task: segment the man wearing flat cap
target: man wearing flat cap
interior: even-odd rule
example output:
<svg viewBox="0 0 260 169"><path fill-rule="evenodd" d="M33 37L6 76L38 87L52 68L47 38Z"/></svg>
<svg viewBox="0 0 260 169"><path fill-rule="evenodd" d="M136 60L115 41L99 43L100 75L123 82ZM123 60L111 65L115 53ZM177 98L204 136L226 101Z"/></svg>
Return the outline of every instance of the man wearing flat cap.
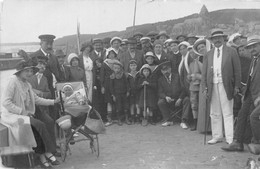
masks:
<svg viewBox="0 0 260 169"><path fill-rule="evenodd" d="M259 107L260 101L260 59L259 61L260 53L260 36L253 36L249 37L247 43L246 48L250 53L253 59L252 60L249 71L246 85L246 89L244 95L242 107L238 114L238 119L235 131L234 139L233 143L227 146L222 147L223 150L228 151L243 151L244 149L243 143L248 144L249 149L251 153L256 154L260 154L260 119L259 121L260 113ZM253 140L252 138L253 135Z"/></svg>
<svg viewBox="0 0 260 169"><path fill-rule="evenodd" d="M65 65L65 60L66 56L62 50L60 49L59 49L55 51L54 54L57 57L59 66L60 74L60 76L58 80L56 81L59 82L68 82L69 78L70 70L69 71L69 66Z"/></svg>
<svg viewBox="0 0 260 169"><path fill-rule="evenodd" d="M208 100L208 104L210 108L210 113L212 133L212 139L208 141L208 144L215 144L222 141L224 136L223 131L223 125L224 127L226 143L231 144L233 141L233 102L234 97L238 94L240 86L241 78L241 69L239 57L236 50L233 48L226 46L224 40L226 36L221 29L213 29L210 38L214 45L214 47L210 51L206 53L205 59L203 62L202 80L201 82L202 88L205 94L207 94Z"/></svg>
<svg viewBox="0 0 260 169"><path fill-rule="evenodd" d="M125 72L129 73L130 69L129 68L129 64L130 60L135 60L137 63L137 70L138 70L142 67L143 63L143 55L142 51L136 49L137 42L135 38L129 38L128 41L128 51L120 54L118 55L119 61L123 64L124 70Z"/></svg>
<svg viewBox="0 0 260 169"><path fill-rule="evenodd" d="M55 37L54 35L45 34L39 36L41 48L37 51L31 54L30 56L32 61L34 65L37 65L37 60L38 56L45 56L49 59L48 60L45 71L44 72L44 76L47 78L48 82L48 86L52 94L52 98L54 98L54 94L53 79L54 81L53 74L57 81L58 81L60 76L59 73L60 72L59 67L58 61L56 56L54 55L53 54L53 44Z"/></svg>
<svg viewBox="0 0 260 169"><path fill-rule="evenodd" d="M137 33L134 33L133 37L135 38L137 42L136 49L141 50L142 48L142 46L140 40L143 36L144 35L140 32L135 32Z"/></svg>
<svg viewBox="0 0 260 169"><path fill-rule="evenodd" d="M103 43L102 39L96 38L97 39L93 39L93 46L94 50L91 52L90 57L91 58L94 63L96 59L101 58L104 60L105 59L106 51L107 50L103 49Z"/></svg>

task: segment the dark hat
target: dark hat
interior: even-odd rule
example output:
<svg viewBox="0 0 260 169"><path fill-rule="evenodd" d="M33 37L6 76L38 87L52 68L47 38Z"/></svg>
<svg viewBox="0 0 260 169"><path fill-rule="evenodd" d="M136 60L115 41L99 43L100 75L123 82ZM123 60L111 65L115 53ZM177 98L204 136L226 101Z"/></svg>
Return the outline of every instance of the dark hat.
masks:
<svg viewBox="0 0 260 169"><path fill-rule="evenodd" d="M58 49L54 52L54 55L57 57L65 57L66 56L63 51L64 50Z"/></svg>
<svg viewBox="0 0 260 169"><path fill-rule="evenodd" d="M174 43L178 44L177 45L181 42L177 40L173 40L168 43L169 46Z"/></svg>
<svg viewBox="0 0 260 169"><path fill-rule="evenodd" d="M81 51L82 52L88 47L90 47L91 52L93 49L92 43L90 42L84 42L81 46L80 52Z"/></svg>
<svg viewBox="0 0 260 169"><path fill-rule="evenodd" d="M158 35L158 33L154 31L150 31L146 36L150 37L154 37Z"/></svg>
<svg viewBox="0 0 260 169"><path fill-rule="evenodd" d="M129 62L129 66L131 64L136 64L137 66L137 61L135 60L130 60Z"/></svg>
<svg viewBox="0 0 260 169"><path fill-rule="evenodd" d="M103 43L110 43L111 39L110 37L107 37L103 39Z"/></svg>
<svg viewBox="0 0 260 169"><path fill-rule="evenodd" d="M186 42L189 38L193 38L197 39L195 40L200 39L194 34L191 33L187 35L186 40Z"/></svg>
<svg viewBox="0 0 260 169"><path fill-rule="evenodd" d="M42 63L47 64L48 60L48 57L43 55L39 55L38 57L37 55L37 63L41 62Z"/></svg>
<svg viewBox="0 0 260 169"><path fill-rule="evenodd" d="M16 75L18 74L22 71L28 69L33 69L34 75L37 71L38 72L39 69L36 67L31 65L27 62L25 60L21 60L21 61L17 63L16 68L16 72L13 74Z"/></svg>
<svg viewBox="0 0 260 169"><path fill-rule="evenodd" d="M181 37L183 37L185 40L187 37L187 36L182 34L180 36L179 34L176 38L177 40Z"/></svg>
<svg viewBox="0 0 260 169"><path fill-rule="evenodd" d="M166 61L164 62L159 65L158 66L159 69L164 70L168 68L171 68L171 62L170 61Z"/></svg>
<svg viewBox="0 0 260 169"><path fill-rule="evenodd" d="M135 32L133 36L134 37L139 36L143 37L143 34L140 32Z"/></svg>
<svg viewBox="0 0 260 169"><path fill-rule="evenodd" d="M116 60L112 63L115 65L119 65L122 69L123 67L123 66L121 62L117 60Z"/></svg>
<svg viewBox="0 0 260 169"><path fill-rule="evenodd" d="M246 47L247 48L252 45L260 43L260 36L258 35L253 35L249 37L248 36Z"/></svg>
<svg viewBox="0 0 260 169"><path fill-rule="evenodd" d="M137 40L135 38L131 37L129 38L128 39L128 44L137 44Z"/></svg>
<svg viewBox="0 0 260 169"><path fill-rule="evenodd" d="M38 38L42 41L54 41L55 37L56 38L54 35L48 34L42 34L44 35L40 35Z"/></svg>
<svg viewBox="0 0 260 169"><path fill-rule="evenodd" d="M121 45L127 45L128 44L128 40L126 39L122 39Z"/></svg>
<svg viewBox="0 0 260 169"><path fill-rule="evenodd" d="M161 35L162 36L166 36L166 38L169 38L169 36L168 36L166 31L160 31L156 38L159 39Z"/></svg>
<svg viewBox="0 0 260 169"><path fill-rule="evenodd" d="M158 45L158 44L162 46L163 46L163 42L162 41L157 39L157 40L154 41L154 46Z"/></svg>
<svg viewBox="0 0 260 169"><path fill-rule="evenodd" d="M93 44L98 43L103 43L102 39L98 38L94 38L96 39L93 39Z"/></svg>
<svg viewBox="0 0 260 169"><path fill-rule="evenodd" d="M212 29L211 34L210 38L209 36L210 39L214 37L220 37L220 36L225 38L228 36L226 35L225 35L222 29L217 29L219 28L215 29Z"/></svg>

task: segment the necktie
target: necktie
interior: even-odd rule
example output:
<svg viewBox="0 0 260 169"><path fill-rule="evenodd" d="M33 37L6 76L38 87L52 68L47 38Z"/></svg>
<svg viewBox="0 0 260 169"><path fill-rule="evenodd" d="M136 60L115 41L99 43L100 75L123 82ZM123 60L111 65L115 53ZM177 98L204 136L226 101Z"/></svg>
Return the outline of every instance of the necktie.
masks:
<svg viewBox="0 0 260 169"><path fill-rule="evenodd" d="M254 71L258 58L259 57L254 57L253 62L253 63L250 73L251 78Z"/></svg>
<svg viewBox="0 0 260 169"><path fill-rule="evenodd" d="M40 81L42 77L42 74L40 73L38 73L37 78L38 84L40 84Z"/></svg>
<svg viewBox="0 0 260 169"><path fill-rule="evenodd" d="M220 54L220 50L221 49L217 48L217 58L219 58Z"/></svg>
<svg viewBox="0 0 260 169"><path fill-rule="evenodd" d="M66 79L66 75L65 70L63 65L60 66L60 67L62 75L62 78L63 76L65 81Z"/></svg>

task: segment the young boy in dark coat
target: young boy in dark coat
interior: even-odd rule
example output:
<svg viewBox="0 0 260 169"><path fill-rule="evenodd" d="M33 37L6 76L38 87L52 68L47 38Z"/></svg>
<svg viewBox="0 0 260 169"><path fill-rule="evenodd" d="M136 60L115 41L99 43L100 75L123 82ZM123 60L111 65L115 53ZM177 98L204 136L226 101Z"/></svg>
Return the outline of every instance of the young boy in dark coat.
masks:
<svg viewBox="0 0 260 169"><path fill-rule="evenodd" d="M131 60L129 63L129 65L130 73L128 73L127 78L127 80L129 88L129 96L130 110L131 118L130 122L134 123L135 122L139 122L140 120L140 109L138 103L139 99L137 89L137 78L138 74L137 69L137 62L135 60ZM135 113L135 108L136 110L136 116Z"/></svg>
<svg viewBox="0 0 260 169"><path fill-rule="evenodd" d="M151 74L152 73L149 65L148 64L144 64L146 65L143 65L140 71L140 76L138 79L137 87L140 93L139 103L139 107L143 110L143 114L144 118L143 117L142 124L143 126L147 126L148 124L149 123L154 124L152 120L153 114L154 109L156 109L156 100L157 96L155 90L156 92L156 83L152 77Z"/></svg>
<svg viewBox="0 0 260 169"><path fill-rule="evenodd" d="M107 59L104 60L102 65L101 68L100 72L101 90L102 94L104 94L104 98L107 108L107 123L104 125L108 126L112 125L112 111L113 101L110 90L110 76L113 72L113 64L117 59L117 55L113 48L109 48L107 54Z"/></svg>
<svg viewBox="0 0 260 169"><path fill-rule="evenodd" d="M125 122L129 125L130 123L128 119L128 110L129 108L127 98L129 95L129 90L126 76L124 73L123 69L123 65L118 61L113 63L113 73L110 77L110 91L112 95L113 101L115 102L116 108L116 113L118 121L118 125L122 126L122 121L125 115Z"/></svg>

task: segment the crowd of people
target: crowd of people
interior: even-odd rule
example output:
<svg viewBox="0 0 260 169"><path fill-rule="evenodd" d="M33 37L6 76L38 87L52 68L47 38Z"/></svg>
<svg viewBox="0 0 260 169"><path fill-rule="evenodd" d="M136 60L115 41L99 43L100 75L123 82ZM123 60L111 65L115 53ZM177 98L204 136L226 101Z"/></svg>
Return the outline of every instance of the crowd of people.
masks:
<svg viewBox="0 0 260 169"><path fill-rule="evenodd" d="M164 31L158 33L150 31L147 35L137 32L131 37L124 39L118 37L99 39L94 39L90 42L83 43L79 54L72 53L67 56L62 50L58 49L53 52L54 35L43 35L39 36L41 48L33 53L18 65L16 75L10 82L4 96L3 107L7 110L2 113L2 121L7 124L17 123L13 120L23 117L25 122L33 126L31 131L12 125L13 131L26 130L32 136L40 135L42 139L36 139L38 149L35 150L41 154L41 162L46 168L50 167L48 161L52 164L58 164L55 158L55 142L47 135L54 135L54 121L58 118L57 106L45 106L59 103L58 99L50 100L55 98L55 83L82 81L85 86L88 101L101 115L107 127L114 124L121 126L125 123L128 125L139 124L143 126L159 124L164 127L173 125L173 115L180 111L181 119L180 127L184 129L190 128L191 131L207 132L211 131L212 137L207 144L215 144L222 141L224 137L228 144L221 148L226 151L244 151L243 143L248 144L251 152L255 154L260 154L260 106L258 106L260 102L260 63L258 59L260 55L260 37L256 35L245 37L238 33L228 36L220 29L213 29L208 37L197 36L192 34L187 35L180 35L173 39ZM35 142L33 138L28 144L35 147ZM14 145L17 140L24 141L14 135ZM38 124L43 122L47 125Z"/></svg>

